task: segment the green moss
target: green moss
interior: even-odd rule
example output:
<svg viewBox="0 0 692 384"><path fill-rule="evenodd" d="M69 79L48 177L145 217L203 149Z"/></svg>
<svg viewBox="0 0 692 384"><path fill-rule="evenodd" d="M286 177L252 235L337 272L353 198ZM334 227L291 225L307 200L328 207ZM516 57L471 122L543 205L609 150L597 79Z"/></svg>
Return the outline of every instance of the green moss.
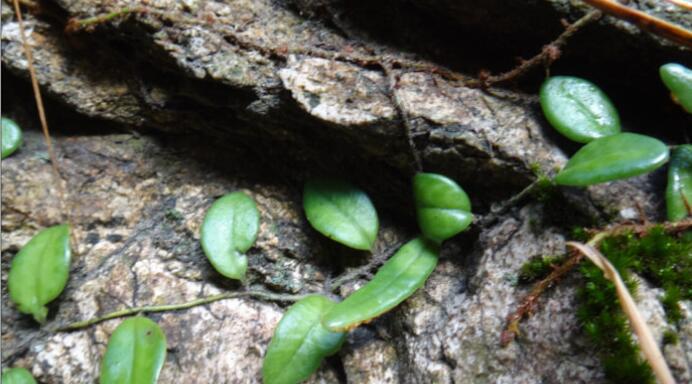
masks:
<svg viewBox="0 0 692 384"><path fill-rule="evenodd" d="M678 335L675 331L671 330L666 330L663 334L663 345L674 345L678 344L679 340L679 336Z"/></svg>
<svg viewBox="0 0 692 384"><path fill-rule="evenodd" d="M689 300L692 296L692 281L688 278L692 273L692 236L686 235L676 236L665 234L661 228L655 228L642 238L632 234L621 235L605 239L599 248L619 272L631 292L636 295L636 281L631 277L630 272L635 272L643 276L653 284L663 288L665 292L662 302L670 321L678 321L681 317L679 303L681 299ZM612 383L653 383L653 376L650 368L642 359L637 345L634 340L626 317L622 312L614 287L597 267L590 263L584 263L580 270L585 279L585 284L579 291L580 304L577 315L585 331L596 346L601 355L606 376Z"/></svg>
<svg viewBox="0 0 692 384"><path fill-rule="evenodd" d="M541 279L547 276L552 271L554 267L560 264L564 261L564 256L539 256L532 258L522 265L519 272L517 282L520 284L528 284Z"/></svg>

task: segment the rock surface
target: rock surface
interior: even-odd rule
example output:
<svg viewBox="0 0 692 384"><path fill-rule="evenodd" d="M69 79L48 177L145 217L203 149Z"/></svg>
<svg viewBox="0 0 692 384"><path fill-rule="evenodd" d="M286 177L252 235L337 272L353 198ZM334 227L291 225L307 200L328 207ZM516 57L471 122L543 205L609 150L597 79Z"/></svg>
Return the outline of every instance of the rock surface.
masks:
<svg viewBox="0 0 692 384"><path fill-rule="evenodd" d="M120 321L113 320L71 333L43 332L8 301L6 283L8 263L21 246L40 228L62 221L66 211L77 243L69 286L51 308L50 327L133 306L180 302L239 288L212 270L197 243L200 221L214 198L233 190L244 190L257 201L263 219L258 240L249 253L249 285L286 294L320 292L327 278L366 262L368 256L331 244L310 228L301 212L301 184L309 175L336 174L356 181L372 194L383 222L376 253L415 235L409 181L418 157L425 170L443 173L457 179L473 198L474 212L481 213L534 181L536 168L551 174L574 148L551 132L532 96L507 90L480 91L441 76L416 55L351 33L360 29L339 12L342 1L251 1L215 2L162 0L143 2L60 1L43 4L39 16L25 15L39 80L50 101L48 111L55 132L61 168L70 197L61 209L47 156L35 123L31 94L3 89L3 111L29 128L23 149L3 162L2 185L3 366L25 365L44 383L95 382L107 338ZM392 313L351 333L343 351L326 361L312 383L517 383L603 382L600 364L574 317L576 277L569 278L542 300L540 310L522 325L522 338L505 349L498 346L505 318L527 290L515 284L517 269L533 255L562 253L569 228L579 216L585 221L662 219L663 170L648 176L588 188L563 190L558 206L531 202L514 207L488 228L477 228L445 244L441 261L425 288ZM285 305L256 299L232 299L194 308L150 315L166 332L170 346L160 383L260 383L261 359ZM9 6L2 7L2 69L8 85L29 89L17 24ZM689 315L679 327L681 343L664 351L680 382L690 381L692 322ZM63 30L68 18L98 15L127 5L138 11L83 32L66 34ZM597 24L608 33L627 33L645 42L656 59L689 53L638 33L608 19ZM656 288L642 284L641 305L659 340L666 327ZM550 2L553 16L571 17L579 10L558 1L527 1L528 7ZM443 13L452 2L436 1L429 6ZM365 281L359 279L342 288L342 296Z"/></svg>

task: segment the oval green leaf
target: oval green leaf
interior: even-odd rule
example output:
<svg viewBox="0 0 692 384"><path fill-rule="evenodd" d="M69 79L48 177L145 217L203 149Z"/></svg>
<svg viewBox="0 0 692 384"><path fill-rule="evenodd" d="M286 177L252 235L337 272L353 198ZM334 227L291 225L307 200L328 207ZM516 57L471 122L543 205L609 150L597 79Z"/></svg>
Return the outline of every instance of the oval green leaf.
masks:
<svg viewBox="0 0 692 384"><path fill-rule="evenodd" d="M471 223L473 218L470 201L466 193L456 182L442 175L430 173L417 173L414 177L413 186L419 227L425 236L437 242L441 242L465 230Z"/></svg>
<svg viewBox="0 0 692 384"><path fill-rule="evenodd" d="M324 235L340 243L355 249L364 250L370 250L374 244L379 226L377 213L371 201L365 192L346 182L338 180L328 180L322 179L308 181L304 188L303 203L305 212L308 220L315 229Z"/></svg>
<svg viewBox="0 0 692 384"><path fill-rule="evenodd" d="M20 312L34 315L34 319L40 323L45 321L47 314L46 304L58 297L63 290L68 280L70 263L69 225L59 225L44 229L31 239L12 260L8 277L8 288L11 300L16 303Z"/></svg>
<svg viewBox="0 0 692 384"><path fill-rule="evenodd" d="M148 318L138 316L127 319L120 324L111 336L101 365L100 384L143 384L156 383L166 355L166 339L165 335L157 324Z"/></svg>
<svg viewBox="0 0 692 384"><path fill-rule="evenodd" d="M564 76L555 76L547 79L543 84L540 91L540 102L545 116L551 125L563 135L576 142L587 143L595 139L619 133L621 129L619 115L609 98L594 84L581 78Z"/></svg>
<svg viewBox="0 0 692 384"><path fill-rule="evenodd" d="M668 174L668 183L666 192L667 214L669 221L675 221L682 220L689 216L692 212L692 144L688 144L678 146L672 151Z"/></svg>
<svg viewBox="0 0 692 384"><path fill-rule="evenodd" d="M2 384L36 384L36 381L28 370L24 368L12 368L8 369L3 369L2 374L1 380Z"/></svg>
<svg viewBox="0 0 692 384"><path fill-rule="evenodd" d="M0 128L2 132L1 157L3 159L9 156L17 150L22 145L22 132L16 122L8 118L2 117L0 120Z"/></svg>
<svg viewBox="0 0 692 384"><path fill-rule="evenodd" d="M419 238L410 241L397 251L378 271L372 280L341 302L335 305L324 317L323 323L327 329L337 332L347 331L392 309L409 297L419 288L423 285L437 264L439 248L436 244L424 238Z"/></svg>
<svg viewBox="0 0 692 384"><path fill-rule="evenodd" d="M660 67L660 75L663 82L669 90L670 90L674 100L680 104L688 113L692 113L692 70L682 65L675 63L669 63Z"/></svg>
<svg viewBox="0 0 692 384"><path fill-rule="evenodd" d="M669 149L664 143L648 136L630 133L622 133L598 139L582 147L567 163L565 167L555 178L557 185L584 186L636 176L653 170L666 163L669 157Z"/></svg>
<svg viewBox="0 0 692 384"><path fill-rule="evenodd" d="M323 358L337 352L345 339L346 333L332 332L324 328L321 322L324 314L336 304L327 298L319 295L311 295L297 302L288 309L279 323L267 351L264 361L262 371L265 384L295 384L307 379L319 366Z"/></svg>
<svg viewBox="0 0 692 384"><path fill-rule="evenodd" d="M215 201L206 214L202 224L200 240L204 252L214 268L223 275L229 278L243 280L247 269L247 258L244 254L255 242L259 229L260 214L252 198L241 192L235 192L226 195Z"/></svg>

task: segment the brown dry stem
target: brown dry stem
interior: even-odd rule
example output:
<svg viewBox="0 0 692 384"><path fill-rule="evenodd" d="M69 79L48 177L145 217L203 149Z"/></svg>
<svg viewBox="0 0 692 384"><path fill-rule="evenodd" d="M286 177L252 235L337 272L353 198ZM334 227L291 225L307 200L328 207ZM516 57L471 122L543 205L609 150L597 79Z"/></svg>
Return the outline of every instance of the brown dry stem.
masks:
<svg viewBox="0 0 692 384"><path fill-rule="evenodd" d="M654 34L688 48L692 48L692 31L686 29L682 27L668 22L650 15L644 12L631 8L616 1L608 0L581 0L584 2L612 16L633 24L640 29Z"/></svg>

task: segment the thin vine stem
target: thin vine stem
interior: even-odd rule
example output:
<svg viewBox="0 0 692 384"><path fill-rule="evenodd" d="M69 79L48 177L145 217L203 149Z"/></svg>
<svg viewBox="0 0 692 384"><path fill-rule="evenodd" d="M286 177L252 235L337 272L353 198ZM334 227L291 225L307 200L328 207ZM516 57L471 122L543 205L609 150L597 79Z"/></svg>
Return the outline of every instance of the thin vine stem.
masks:
<svg viewBox="0 0 692 384"><path fill-rule="evenodd" d="M249 290L245 291L228 292L209 296L182 303L134 307L116 311L100 316L81 321L75 322L55 328L54 332L67 332L81 329L112 319L130 316L142 313L148 313L178 311L212 303L218 301L243 297L251 297L269 301L288 302L292 302L297 301L307 296L307 294L302 294L296 295L275 293L261 290Z"/></svg>

